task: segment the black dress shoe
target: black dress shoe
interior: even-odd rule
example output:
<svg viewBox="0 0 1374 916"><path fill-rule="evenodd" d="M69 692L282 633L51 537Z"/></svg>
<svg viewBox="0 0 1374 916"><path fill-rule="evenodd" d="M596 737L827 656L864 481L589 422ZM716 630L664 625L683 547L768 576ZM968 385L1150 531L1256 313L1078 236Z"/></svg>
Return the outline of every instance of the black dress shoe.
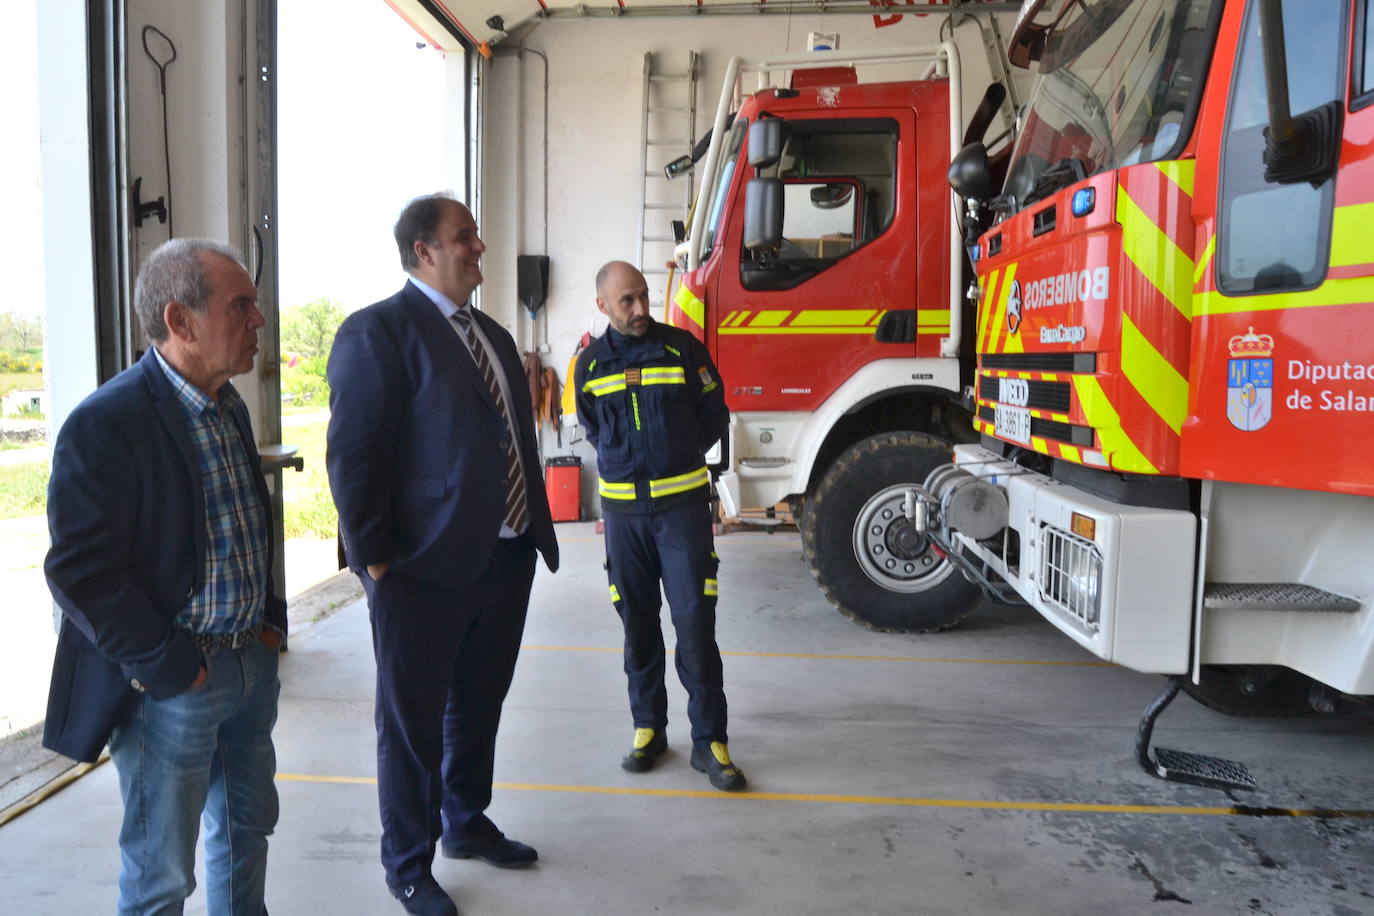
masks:
<svg viewBox="0 0 1374 916"><path fill-rule="evenodd" d="M453 901L434 878L427 876L412 883L394 886L388 885L390 891L401 903L407 913L423 916L458 916L458 909Z"/></svg>
<svg viewBox="0 0 1374 916"><path fill-rule="evenodd" d="M441 842L441 852L444 857L454 859L465 859L476 858L500 868L522 868L533 864L538 858L537 850L527 845L510 839L497 832L494 836L476 839L468 838Z"/></svg>

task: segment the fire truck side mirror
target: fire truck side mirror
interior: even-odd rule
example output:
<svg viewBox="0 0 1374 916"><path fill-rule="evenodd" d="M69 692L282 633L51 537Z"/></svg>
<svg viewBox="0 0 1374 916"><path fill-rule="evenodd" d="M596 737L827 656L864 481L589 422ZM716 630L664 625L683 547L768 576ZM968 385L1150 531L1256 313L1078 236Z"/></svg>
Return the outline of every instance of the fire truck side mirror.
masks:
<svg viewBox="0 0 1374 916"><path fill-rule="evenodd" d="M750 125L748 136L748 155L750 165L757 169L769 168L777 163L782 154L783 122L775 118L763 118Z"/></svg>
<svg viewBox="0 0 1374 916"><path fill-rule="evenodd" d="M751 251L758 252L775 251L782 244L783 204L783 181L775 178L754 178L747 183L745 193L744 232L744 246Z"/></svg>
<svg viewBox="0 0 1374 916"><path fill-rule="evenodd" d="M950 185L956 193L967 200L986 200L993 196L994 192L986 146L981 142L967 144L955 157L948 168L947 177Z"/></svg>

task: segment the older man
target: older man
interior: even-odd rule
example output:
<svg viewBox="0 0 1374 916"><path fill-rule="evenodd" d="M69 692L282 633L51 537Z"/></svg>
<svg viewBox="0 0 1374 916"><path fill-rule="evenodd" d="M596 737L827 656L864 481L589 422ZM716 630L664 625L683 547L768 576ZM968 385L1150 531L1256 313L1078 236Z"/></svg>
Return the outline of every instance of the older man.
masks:
<svg viewBox="0 0 1374 916"><path fill-rule="evenodd" d="M228 379L251 369L263 320L253 283L234 250L210 240L177 239L160 246L145 263L136 282L135 309L151 348L140 361L92 393L72 412L57 438L47 499L51 545L44 568L62 618L45 726L44 746L80 760L95 760L108 739L124 805L118 911L124 914L178 913L195 886L194 861L200 820L206 824L207 900L211 914L263 914L267 844L278 815L273 739L279 689L277 658L286 625L285 607L273 589L268 497L246 408Z"/></svg>
<svg viewBox="0 0 1374 916"><path fill-rule="evenodd" d="M534 848L505 837L485 812L491 800L495 742L503 701L511 684L534 575L536 549L556 571L558 550L542 480L532 410L515 341L497 322L472 308L469 299L482 278L480 260L485 249L469 208L443 195L429 195L408 203L393 228L402 266L411 278L399 293L350 315L336 336L328 367L331 401L327 464L349 564L358 573L368 595L377 668L376 709L379 802L382 824L381 856L389 888L409 913L449 916L457 907L430 873L437 841L448 858L477 858L506 869L531 865L538 858Z"/></svg>

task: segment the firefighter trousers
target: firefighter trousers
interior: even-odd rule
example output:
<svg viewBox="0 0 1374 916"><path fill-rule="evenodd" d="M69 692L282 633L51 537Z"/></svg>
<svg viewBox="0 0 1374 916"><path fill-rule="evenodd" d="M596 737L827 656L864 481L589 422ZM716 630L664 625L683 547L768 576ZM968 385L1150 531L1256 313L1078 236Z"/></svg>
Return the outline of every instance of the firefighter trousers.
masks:
<svg viewBox="0 0 1374 916"><path fill-rule="evenodd" d="M682 505L659 513L644 515L605 513L604 528L611 599L625 627L624 665L634 726L662 730L667 725L667 697L665 685L665 647L662 634L660 582L676 633L675 668L688 696L688 713L694 745L726 740L727 711L721 658L715 636L715 619L718 558L713 548L712 521L709 505L703 502Z"/></svg>

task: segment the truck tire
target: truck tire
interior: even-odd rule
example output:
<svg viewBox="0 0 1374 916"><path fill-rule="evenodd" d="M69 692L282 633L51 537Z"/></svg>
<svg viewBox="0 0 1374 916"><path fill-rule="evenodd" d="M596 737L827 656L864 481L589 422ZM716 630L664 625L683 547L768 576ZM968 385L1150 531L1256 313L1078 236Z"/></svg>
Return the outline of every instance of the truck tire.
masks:
<svg viewBox="0 0 1374 916"><path fill-rule="evenodd" d="M1309 700L1312 681L1303 675L1285 667L1257 666L1203 666L1199 684L1193 684L1190 678L1185 678L1182 687L1185 693L1206 707L1231 716L1290 718L1314 713Z"/></svg>
<svg viewBox="0 0 1374 916"><path fill-rule="evenodd" d="M950 460L950 445L936 438L915 432L891 432L865 438L844 452L827 471L802 513L800 526L806 560L823 593L841 613L873 629L894 632L933 632L953 626L977 605L981 594L923 534L917 532L901 512L906 487L922 484L931 470Z"/></svg>

